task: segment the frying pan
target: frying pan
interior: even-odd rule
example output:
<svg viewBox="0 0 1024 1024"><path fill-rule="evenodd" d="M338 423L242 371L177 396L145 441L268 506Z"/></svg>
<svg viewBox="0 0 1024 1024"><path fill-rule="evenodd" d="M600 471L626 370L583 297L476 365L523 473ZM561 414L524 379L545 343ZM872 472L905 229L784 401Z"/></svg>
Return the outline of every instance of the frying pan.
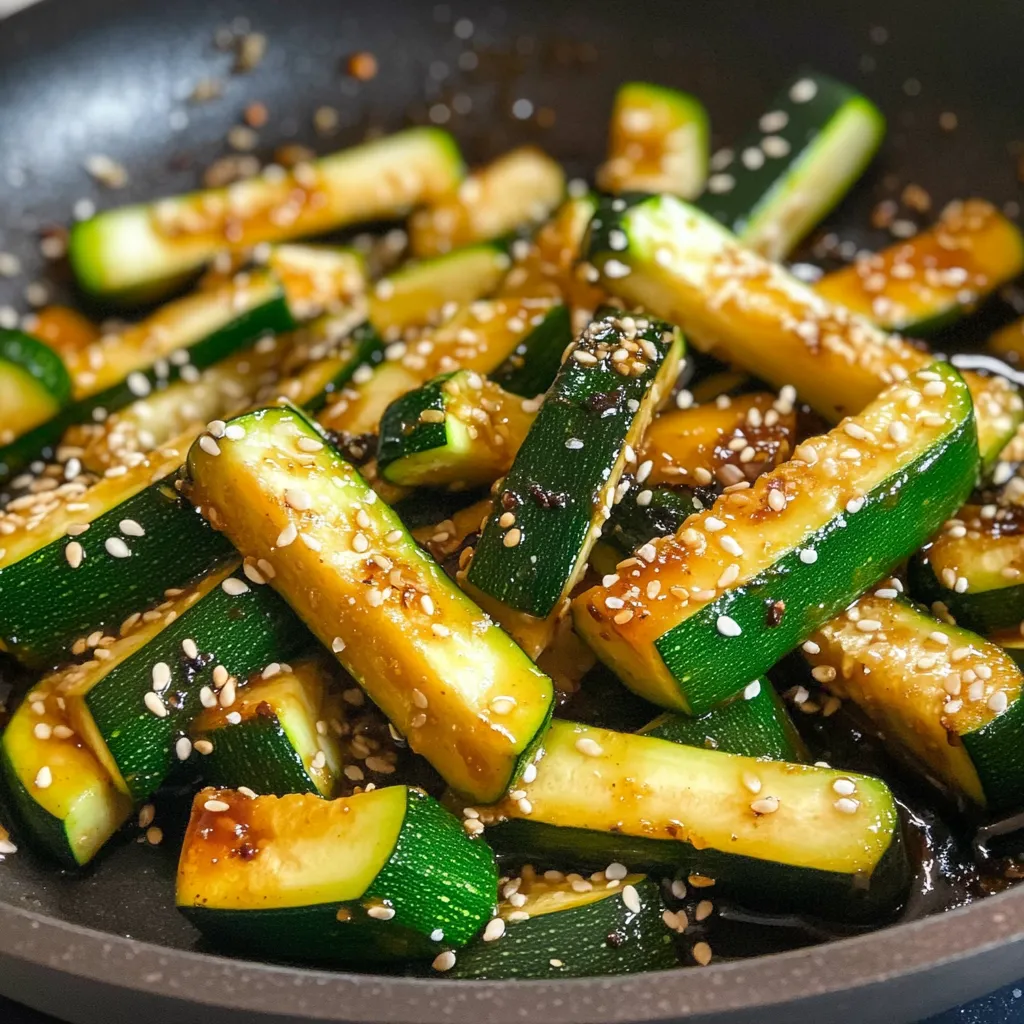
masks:
<svg viewBox="0 0 1024 1024"><path fill-rule="evenodd" d="M537 141L577 174L590 172L602 156L607 111L617 83L638 76L691 90L708 103L718 144L735 136L794 68L806 63L859 85L885 110L891 127L882 157L832 220L843 236L862 244L885 244L862 228L874 203L909 181L924 186L938 203L973 193L1003 204L1021 201L1011 144L1024 136L1024 10L1018 0L988 0L983 4L889 0L658 2L599 0L558 5L540 0L436 5L416 0L125 0L48 0L0 24L0 248L20 256L26 276L0 283L0 304L22 307L25 282L44 275L55 298L67 295L60 267L43 268L37 245L40 230L69 221L80 199L106 206L195 186L201 169L225 151L224 136L249 101L261 100L272 114L260 146L300 141L322 151L429 116L430 107L464 92L473 108L448 122L474 162L520 142ZM0 993L74 1022L293 1022L314 1020L431 1023L465 1020L484 1024L652 1021L749 1022L827 1021L831 1024L910 1021L978 996L1024 974L1024 887L939 915L804 950L696 969L584 981L465 983L327 972L257 964L206 954L171 905L174 850L122 843L81 878L63 878L22 851L0 866ZM215 29L240 17L270 39L266 59L246 76L226 76L230 59L212 46ZM99 189L82 170L86 156L108 153L130 169L130 185L116 193ZM358 84L342 74L343 58L361 49L376 53L382 71L372 83ZM186 101L197 80L225 74L224 96L200 107ZM518 97L556 112L552 127L508 116ZM313 131L310 113L322 104L340 110L339 131L326 139ZM957 114L955 132L938 127L942 112Z"/></svg>

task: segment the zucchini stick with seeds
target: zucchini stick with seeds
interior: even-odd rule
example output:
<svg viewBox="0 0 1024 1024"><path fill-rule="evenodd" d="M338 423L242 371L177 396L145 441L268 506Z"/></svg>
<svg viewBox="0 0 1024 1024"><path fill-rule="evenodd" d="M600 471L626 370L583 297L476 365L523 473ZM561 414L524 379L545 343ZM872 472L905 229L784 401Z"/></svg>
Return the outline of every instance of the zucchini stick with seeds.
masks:
<svg viewBox="0 0 1024 1024"><path fill-rule="evenodd" d="M73 382L61 358L53 349L37 338L20 331L0 329L0 446L6 446L18 437L54 417L71 399Z"/></svg>

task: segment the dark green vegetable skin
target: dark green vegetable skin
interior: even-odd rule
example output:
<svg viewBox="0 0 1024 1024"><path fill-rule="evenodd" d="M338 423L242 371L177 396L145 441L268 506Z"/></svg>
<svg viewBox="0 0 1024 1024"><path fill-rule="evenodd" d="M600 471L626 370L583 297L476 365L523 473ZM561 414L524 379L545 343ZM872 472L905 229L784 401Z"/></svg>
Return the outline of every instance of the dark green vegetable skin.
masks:
<svg viewBox="0 0 1024 1024"><path fill-rule="evenodd" d="M560 305L552 308L544 318L505 361L502 365L489 375L490 379L510 393L531 398L546 391L552 384L559 370L565 348L572 341L571 316L568 306Z"/></svg>
<svg viewBox="0 0 1024 1024"><path fill-rule="evenodd" d="M959 625L985 635L1006 628L1016 628L1024 618L1024 585L1014 585L988 590L972 589L962 594L943 585L937 577L927 555L919 552L908 563L908 582L910 591L914 597L929 605L941 601Z"/></svg>
<svg viewBox="0 0 1024 1024"><path fill-rule="evenodd" d="M32 336L18 330L4 329L0 331L0 363L7 362L16 365L42 384L58 405L65 405L71 397L72 383L66 368L59 355L41 341Z"/></svg>
<svg viewBox="0 0 1024 1024"><path fill-rule="evenodd" d="M88 422L131 404L139 397L124 380L95 395L67 405L53 418L21 436L0 450L0 481L23 470L35 459L49 456L67 429L76 424ZM190 365L199 370L205 369L265 334L283 333L296 327L282 289L258 307L241 313L228 324L187 348ZM181 367L167 360L165 373L158 376L154 367L141 371L155 390L159 390L179 379Z"/></svg>
<svg viewBox="0 0 1024 1024"><path fill-rule="evenodd" d="M350 358L339 372L320 392L303 405L304 410L313 415L321 411L335 393L341 390L350 382L353 375L359 367L365 364L374 367L384 361L386 345L375 328L368 320L354 328L350 336L350 341L352 346Z"/></svg>
<svg viewBox="0 0 1024 1024"><path fill-rule="evenodd" d="M644 404L652 401L650 391L676 346L683 347L680 333L669 325L653 319L637 339L652 342L657 354L642 375L625 377L613 370L610 356L588 366L570 356L562 365L542 407L507 476L493 514L483 532L468 573L470 584L511 608L539 617L547 616L562 597L592 525L593 515L610 483L610 469L616 464L635 419L643 414ZM587 348L603 343L614 351L623 337L610 317L590 324L592 342ZM506 511L514 511L522 541L514 547L504 546L505 529L497 522Z"/></svg>
<svg viewBox="0 0 1024 1024"><path fill-rule="evenodd" d="M614 508L610 519L602 532L602 540L609 542L625 556L631 555L636 549L654 538L674 533L689 516L713 504L716 495L712 492L705 492L708 500L702 500L699 494L667 487L652 488L649 504L641 506L637 502L637 496L645 489L635 484Z"/></svg>
<svg viewBox="0 0 1024 1024"><path fill-rule="evenodd" d="M701 850L683 841L656 839L540 823L522 819L511 819L487 829L487 839L498 854L516 863L571 863L579 869L598 870L616 860L633 870L663 872L671 876L698 873L715 879L714 895L728 895L751 906L777 913L804 912L811 916L854 921L878 921L899 906L908 884L908 862L902 838L898 831L868 880L856 875L761 860L708 847Z"/></svg>
<svg viewBox="0 0 1024 1024"><path fill-rule="evenodd" d="M699 717L670 713L663 714L638 731L642 734L690 746L703 747L741 755L791 762L804 762L807 758L806 749L781 699L768 680L759 679L760 689L754 697L746 699L742 696Z"/></svg>
<svg viewBox="0 0 1024 1024"><path fill-rule="evenodd" d="M542 979L612 975L670 969L679 965L671 934L662 919L663 906L658 885L646 878L635 886L641 905L640 913L631 912L623 903L620 891L614 891L605 898L586 905L549 913L520 922L509 922L502 937L495 941L485 942L479 938L461 951L449 976L465 979L531 978ZM558 960L562 966L553 966L551 960Z"/></svg>
<svg viewBox="0 0 1024 1024"><path fill-rule="evenodd" d="M89 530L78 538L87 554L77 570L70 567L64 553L70 538L60 538L0 570L0 637L23 663L39 668L65 660L74 641L98 628L116 628L131 610L142 610L160 602L166 589L191 583L212 566L233 557L233 546L178 497L172 475L149 487L94 520ZM104 540L120 536L132 551L129 559L112 558L104 549ZM134 520L146 531L143 537L123 537L117 524L126 519Z"/></svg>
<svg viewBox="0 0 1024 1024"><path fill-rule="evenodd" d="M377 466L387 480L387 467L398 460L445 447L448 443L447 422L422 422L421 415L424 411L435 410L443 414L445 410L444 384L454 376L454 372L436 377L421 387L399 398L389 406L380 420L377 453Z"/></svg>
<svg viewBox="0 0 1024 1024"><path fill-rule="evenodd" d="M251 586L245 594L230 596L218 585L132 656L110 671L85 695L86 704L134 800L140 802L152 795L176 766L175 743L201 708L199 694L203 685L210 685L214 666L221 663L231 675L241 678L276 660L291 658L313 643L310 634L282 599L268 587ZM170 714L160 719L146 709L143 699L152 686L151 667L162 660L171 668L171 682L163 697ZM199 658L192 662L182 651L182 641L190 637L199 649Z"/></svg>
<svg viewBox="0 0 1024 1024"><path fill-rule="evenodd" d="M221 788L236 789L245 786L262 795L284 796L295 793L320 794L318 789L306 770L301 757L292 745L276 714L257 714L236 726L228 725L203 734L213 745L213 752L203 757L201 765L204 784Z"/></svg>
<svg viewBox="0 0 1024 1024"><path fill-rule="evenodd" d="M269 910L224 910L190 906L179 908L203 933L228 946L253 950L275 958L377 962L433 957L444 950L464 946L491 916L497 900L497 870L493 855L484 841L467 839L457 819L426 794L410 788L405 818L389 860L363 896L354 901ZM365 905L384 901L395 910L395 917L384 922L368 917ZM352 917L341 923L336 916L343 907ZM429 938L439 928L445 936L438 942Z"/></svg>

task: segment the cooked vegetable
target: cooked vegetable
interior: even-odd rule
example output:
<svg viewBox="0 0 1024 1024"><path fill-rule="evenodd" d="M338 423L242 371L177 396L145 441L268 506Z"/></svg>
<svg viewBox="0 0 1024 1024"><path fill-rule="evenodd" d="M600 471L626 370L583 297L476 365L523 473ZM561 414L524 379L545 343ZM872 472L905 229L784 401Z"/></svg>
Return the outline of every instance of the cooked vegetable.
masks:
<svg viewBox="0 0 1024 1024"><path fill-rule="evenodd" d="M442 373L463 369L485 374L498 367L536 330L545 329L545 320L557 306L552 300L501 299L468 305L413 347L398 341L386 347L384 360L353 375L350 385L338 391L337 396L318 419L326 429L355 436L377 431L380 418L392 401Z"/></svg>
<svg viewBox="0 0 1024 1024"><path fill-rule="evenodd" d="M985 347L988 352L1006 361L1012 366L1020 367L1024 361L1024 317L1012 322L994 333L987 341Z"/></svg>
<svg viewBox="0 0 1024 1024"><path fill-rule="evenodd" d="M53 417L71 397L72 381L60 357L49 347L36 338L17 330L0 330L0 445L7 445L17 437Z"/></svg>
<svg viewBox="0 0 1024 1024"><path fill-rule="evenodd" d="M781 699L767 680L757 679L747 685L739 697L696 718L671 712L659 716L640 730L641 734L678 743L752 757L791 762L806 761L806 750Z"/></svg>
<svg viewBox="0 0 1024 1024"><path fill-rule="evenodd" d="M673 89L644 82L628 82L619 87L611 114L608 159L597 171L597 183L603 191L613 193L631 192L672 193L691 200L701 193L707 176L709 123L707 111L696 97Z"/></svg>
<svg viewBox="0 0 1024 1024"><path fill-rule="evenodd" d="M1024 269L1024 240L1019 229L988 202L976 199L949 204L934 227L877 253L860 258L845 269L828 274L816 283L815 290L828 300L889 329L920 334L933 331L953 321Z"/></svg>
<svg viewBox="0 0 1024 1024"><path fill-rule="evenodd" d="M551 622L585 569L590 550L611 513L620 477L635 457L634 452L654 412L675 381L683 348L680 333L662 322L609 315L594 322L581 334L561 369L504 482L489 521L475 549L466 578L473 594L482 596L486 607L534 657L550 637L540 623Z"/></svg>
<svg viewBox="0 0 1024 1024"><path fill-rule="evenodd" d="M16 818L18 835L24 835L35 850L56 860L62 867L73 868L87 864L126 820L131 811L131 801L116 788L105 769L69 726L67 717L59 702L60 697L52 678L35 685L7 723L0 737L0 776Z"/></svg>
<svg viewBox="0 0 1024 1024"><path fill-rule="evenodd" d="M910 580L912 593L929 602L941 601L960 625L986 634L1005 627L1016 627L1024 617L1024 509L968 504L959 509L911 561Z"/></svg>
<svg viewBox="0 0 1024 1024"><path fill-rule="evenodd" d="M108 656L63 670L55 684L65 698L70 724L99 759L118 788L138 804L154 793L182 757L181 739L201 707L215 700L229 709L234 701L235 680L278 658L288 658L309 643L309 636L288 608L270 588L249 585L241 572L230 575L230 568L214 572L151 616L143 616L140 624L104 648Z"/></svg>
<svg viewBox="0 0 1024 1024"><path fill-rule="evenodd" d="M34 316L31 323L31 333L60 356L86 347L98 341L101 335L99 328L80 312L67 306L49 305L39 310Z"/></svg>
<svg viewBox="0 0 1024 1024"><path fill-rule="evenodd" d="M671 934L663 919L664 908L657 883L640 874L607 880L602 871L593 879L566 878L560 871L554 881L525 865L521 873L503 888L516 902L503 899L485 932L459 953L449 976L466 979L535 978L549 979L621 974L678 967Z"/></svg>
<svg viewBox="0 0 1024 1024"><path fill-rule="evenodd" d="M1024 680L1017 665L995 645L966 630L935 619L917 607L884 593L865 596L813 634L804 651L816 679L838 696L855 702L887 738L903 746L934 775L958 794L995 812L1019 806L1024 796L1024 768L1020 756L1024 734L1024 705L1019 701Z"/></svg>
<svg viewBox="0 0 1024 1024"><path fill-rule="evenodd" d="M107 211L73 227L68 254L78 281L89 292L131 301L159 296L225 249L245 250L257 243L320 234L354 223L398 215L419 204L435 200L456 188L465 171L453 138L436 128L414 128L300 165L275 180L262 175L230 186Z"/></svg>
<svg viewBox="0 0 1024 1024"><path fill-rule="evenodd" d="M218 941L275 956L356 962L375 962L430 957L465 945L491 915L497 898L497 871L489 847L466 836L455 818L419 789L394 786L327 802L312 795L251 797L232 790L205 789L196 796L178 868L176 905L200 930Z"/></svg>
<svg viewBox="0 0 1024 1024"><path fill-rule="evenodd" d="M663 412L654 419L644 437L641 464L650 460L650 470L643 482L651 486L658 484L706 486L716 482L725 486L734 485L744 480L752 481L762 473L789 458L795 443L797 423L793 402L760 392L743 395L726 401Z"/></svg>
<svg viewBox="0 0 1024 1024"><path fill-rule="evenodd" d="M397 338L405 327L422 325L440 318L448 307L455 308L493 294L509 269L509 256L502 246L491 244L480 244L466 247L436 258L410 262L390 275L378 281L369 294L367 310L368 319L389 341Z"/></svg>
<svg viewBox="0 0 1024 1024"><path fill-rule="evenodd" d="M541 395L551 386L560 367L566 347L572 339L571 317L569 307L562 305L555 305L541 323L536 326L510 354L503 363L489 374L490 379L506 391L528 398Z"/></svg>
<svg viewBox="0 0 1024 1024"><path fill-rule="evenodd" d="M391 403L381 418L377 457L378 469L386 481L401 486L449 486L461 490L489 484L507 472L536 416L537 404L512 394L473 371L464 370L440 376Z"/></svg>
<svg viewBox="0 0 1024 1024"><path fill-rule="evenodd" d="M103 420L106 415L179 379L187 365L201 371L255 341L260 336L290 329L294 324L280 285L268 274L256 274L211 291L200 291L164 306L146 320L119 333L104 336L96 345L64 356L73 384L73 400L55 415L0 449L0 478L14 474L57 444L67 428L75 424Z"/></svg>
<svg viewBox="0 0 1024 1024"><path fill-rule="evenodd" d="M613 508L611 517L602 532L602 544L607 543L623 554L629 555L652 539L674 533L690 515L703 509L706 505L697 495L664 487L649 488L645 485L634 485Z"/></svg>
<svg viewBox="0 0 1024 1024"><path fill-rule="evenodd" d="M330 728L340 722L342 715L339 689L335 673L325 657L313 657L296 663L290 670L273 662L238 690L234 702L224 708L220 703L203 709L189 728L193 743L205 740L213 749L202 758L203 781L219 788L245 787L261 795L285 796L290 793L313 793L329 798L334 794L342 766L337 736Z"/></svg>
<svg viewBox="0 0 1024 1024"><path fill-rule="evenodd" d="M592 224L589 247L590 259L603 269L603 279L613 292L680 326L694 345L734 362L777 387L789 386L830 422L862 409L888 384L928 365L931 355L828 302L779 267L741 247L732 236L700 211L670 196L649 198L619 213L604 207ZM1024 417L1024 401L1004 378L964 374L974 400L983 464L991 466Z"/></svg>
<svg viewBox="0 0 1024 1024"><path fill-rule="evenodd" d="M363 295L367 288L367 270L365 257L354 249L341 247L283 244L271 247L267 264L284 288L292 315L298 320L308 320L323 313L339 312L348 303Z"/></svg>
<svg viewBox="0 0 1024 1024"><path fill-rule="evenodd" d="M816 72L802 71L784 86L755 125L732 149L713 156L711 162L712 174L697 205L736 234L748 246L772 259L784 259L802 238L839 202L862 172L878 148L885 132L884 117L869 100L844 84Z"/></svg>
<svg viewBox="0 0 1024 1024"><path fill-rule="evenodd" d="M631 866L699 874L714 879L716 891L768 909L803 907L820 916L856 919L877 917L896 908L905 890L908 876L896 804L888 788L878 779L831 769L757 759L555 720L550 729L532 782L520 784L523 795L479 811L488 841L501 853L537 861L600 866L615 861Z"/></svg>
<svg viewBox="0 0 1024 1024"><path fill-rule="evenodd" d="M552 700L552 684L496 625L492 624L410 537L396 516L297 410L273 408L237 418L231 425L239 429L218 442L219 455L195 446L189 456L190 496L208 517L213 516L242 553L268 562L274 570L270 580L408 740L411 748L426 757L453 788L476 800L496 800L521 774L546 728Z"/></svg>
<svg viewBox="0 0 1024 1024"><path fill-rule="evenodd" d="M436 255L478 242L492 240L544 221L565 195L565 177L561 166L536 148L527 146L511 151L452 186L452 193L433 202L426 208L413 215L409 224L410 242L413 253L419 257Z"/></svg>
<svg viewBox="0 0 1024 1024"><path fill-rule="evenodd" d="M621 567L617 576L577 597L573 606L576 628L596 653L636 693L662 706L697 715L734 695L912 552L968 495L977 474L977 452L971 404L966 387L949 364L937 363L885 391L859 415L846 420L828 434L803 442L790 460L757 480L750 488L721 496L708 511L693 516L676 535L656 540Z"/></svg>

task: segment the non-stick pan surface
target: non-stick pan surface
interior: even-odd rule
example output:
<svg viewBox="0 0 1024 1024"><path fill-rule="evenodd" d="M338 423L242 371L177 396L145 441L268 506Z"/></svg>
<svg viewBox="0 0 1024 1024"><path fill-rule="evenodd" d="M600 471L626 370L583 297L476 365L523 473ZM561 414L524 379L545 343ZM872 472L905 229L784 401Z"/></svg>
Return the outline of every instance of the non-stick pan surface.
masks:
<svg viewBox="0 0 1024 1024"><path fill-rule="evenodd" d="M973 193L1009 205L1020 201L1014 142L1024 138L1024 10L1016 0L957 3L735 0L458 3L436 5L418 0L49 0L0 24L0 250L17 253L26 269L21 278L0 281L0 305L25 309L24 285L42 275L62 295L61 270L44 266L38 252L39 231L68 222L81 199L103 206L189 189L224 147L225 134L253 99L266 103L272 118L261 136L261 152L295 140L325 152L377 130L428 119L429 108L464 93L473 108L448 122L474 161L526 140L538 142L581 175L601 158L607 111L616 84L631 77L659 81L699 93L711 110L716 144L732 139L794 68L807 63L861 86L886 112L891 128L880 161L832 219L841 237L876 246L887 241L865 229L872 205L911 181L927 188L937 203ZM23 851L0 865L0 992L80 1023L303 1020L442 1022L706 1020L725 1021L909 1021L981 994L1024 974L1024 888L925 920L796 953L663 974L578 982L465 984L295 970L222 959L197 952L197 936L172 908L173 851L125 842L82 878L61 877ZM266 59L250 75L229 76L230 59L212 45L215 29L239 17L270 39ZM101 189L83 171L86 156L107 153L129 168L130 185L117 193ZM361 49L375 53L382 72L368 85L345 78L344 58ZM197 106L186 100L198 80L223 75L227 87L219 101ZM509 116L519 98L556 112L552 128ZM340 110L340 130L328 139L313 131L311 113L323 104Z"/></svg>

